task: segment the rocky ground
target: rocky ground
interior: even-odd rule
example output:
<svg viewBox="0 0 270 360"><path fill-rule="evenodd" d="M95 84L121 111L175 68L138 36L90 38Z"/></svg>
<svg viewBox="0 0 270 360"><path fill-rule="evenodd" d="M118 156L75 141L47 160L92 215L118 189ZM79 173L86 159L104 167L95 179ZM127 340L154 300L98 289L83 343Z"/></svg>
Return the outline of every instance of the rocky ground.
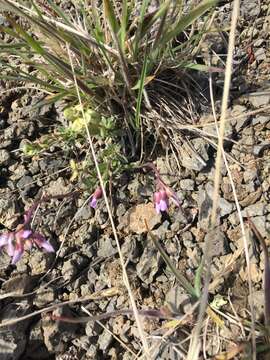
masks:
<svg viewBox="0 0 270 360"><path fill-rule="evenodd" d="M209 233L209 220L212 202L215 148L203 138L198 137L191 140L194 148L200 151L200 162L196 152L189 154L181 144L181 156L176 163L174 154L160 152L153 160L167 184L173 187L181 202L181 210L171 205L168 215L156 215L151 198L154 192L153 177L142 171L126 173L113 194L114 216L128 273L136 301L141 308L161 308L165 305L182 314L189 313L191 305L187 295L163 261L147 233L143 219L147 217L153 234L157 235L174 264L192 281L201 260L206 237L214 238L212 277L210 301L214 301L221 312L237 315L242 319L249 319L249 291L240 225L226 167L222 168L221 198L218 213L219 227ZM3 250L0 255L0 292L1 320L23 316L52 304L92 296L92 300L81 305L76 303L56 309L54 315L71 317L98 314L129 307L128 295L122 281L122 271L104 200L100 201L95 211L85 204L86 195L80 194L78 198L55 199L41 205L36 214L34 224L59 251L57 261L54 254L48 254L35 250L26 253L16 266L10 265L10 258ZM269 17L267 2L243 1L238 29L237 46L230 107L226 129L225 147L244 221L249 215L270 246L270 216L270 86L265 82L269 79L270 67L269 44ZM38 109L32 106L42 97L36 90L15 84L2 82L0 112L0 230L13 229L15 220L43 193L53 195L67 193L75 189L71 177L68 152L55 144L40 155L26 157L21 150L24 144L50 132L62 117L61 106L48 106ZM2 328L0 334L0 352L2 360L67 359L134 359L140 350L140 342L133 317L121 316L94 323L76 324L53 321L46 313L27 319L7 328ZM164 327L165 321L145 320L145 330L149 335L149 341L157 350L155 359L178 359L185 346L180 343L188 337L196 319L194 313L183 327L173 331L171 335L161 338L168 329ZM211 318L206 329L205 350L208 358L247 338L238 323L221 317L225 322L221 328ZM264 264L262 251L250 241L250 254L257 321L262 319L264 300L262 286ZM207 134L215 134L212 114L202 114L199 124ZM228 3L223 19L229 14ZM217 85L222 84L218 77Z"/></svg>

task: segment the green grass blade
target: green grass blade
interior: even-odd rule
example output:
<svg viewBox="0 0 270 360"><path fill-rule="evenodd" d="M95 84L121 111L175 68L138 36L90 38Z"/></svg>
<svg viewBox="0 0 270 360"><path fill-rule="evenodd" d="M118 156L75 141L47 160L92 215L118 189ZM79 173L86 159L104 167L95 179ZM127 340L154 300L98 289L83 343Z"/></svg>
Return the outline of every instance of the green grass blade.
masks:
<svg viewBox="0 0 270 360"><path fill-rule="evenodd" d="M137 100L136 108L135 121L135 125L138 130L140 126L140 121L141 107L144 84L146 76L147 68L147 62L148 55L147 57L147 52L145 52L144 60L140 78L139 83L139 90Z"/></svg>
<svg viewBox="0 0 270 360"><path fill-rule="evenodd" d="M142 40L142 31L143 23L146 12L149 2L149 0L143 0L142 3L140 11L139 21L135 37L134 54L135 58L137 58L139 46L139 44Z"/></svg>
<svg viewBox="0 0 270 360"><path fill-rule="evenodd" d="M155 237L149 229L148 232L154 244L158 250L162 257L164 261L170 269L183 288L188 292L190 296L196 298L197 300L197 293L195 289L190 283L174 266L171 261L169 257L165 252L162 247L159 243L156 236ZM147 229L148 227L146 223Z"/></svg>
<svg viewBox="0 0 270 360"><path fill-rule="evenodd" d="M108 19L109 24L111 28L111 31L117 36L120 29L120 26L117 19L114 11L113 6L110 0L103 0L105 18Z"/></svg>
<svg viewBox="0 0 270 360"><path fill-rule="evenodd" d="M217 0L204 0L196 7L192 10L186 15L182 17L173 29L166 34L164 36L161 40L161 42L162 46L173 39L187 27L190 25L207 11L213 6L217 3Z"/></svg>
<svg viewBox="0 0 270 360"><path fill-rule="evenodd" d="M122 13L121 19L120 34L120 45L123 52L125 48L125 46L126 34L128 22L128 11L127 0L123 0Z"/></svg>
<svg viewBox="0 0 270 360"><path fill-rule="evenodd" d="M194 284L194 288L198 298L200 297L201 291L201 284L202 274L203 266L203 262L201 261L199 266L196 271L195 276Z"/></svg>

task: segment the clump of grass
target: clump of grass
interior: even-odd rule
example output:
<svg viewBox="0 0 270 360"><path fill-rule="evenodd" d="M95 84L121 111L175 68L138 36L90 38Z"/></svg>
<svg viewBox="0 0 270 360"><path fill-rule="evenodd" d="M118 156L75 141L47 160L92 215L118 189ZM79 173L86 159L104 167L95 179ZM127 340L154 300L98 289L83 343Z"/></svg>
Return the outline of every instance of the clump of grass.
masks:
<svg viewBox="0 0 270 360"><path fill-rule="evenodd" d="M206 25L210 10L217 1L205 0L186 9L181 2L162 1L159 7L153 7L150 1L135 2L124 0L120 8L109 0L104 0L101 6L96 6L96 1L92 0L88 7L83 1L74 1L73 15L65 13L50 0L45 5L41 2L30 1L28 6L23 2L3 1L8 26L1 26L1 31L9 36L14 41L0 44L2 55L0 61L3 69L2 78L32 82L49 93L39 105L64 99L76 107L77 98L73 75L69 59L68 47L71 53L77 83L81 93L82 103L92 110L108 118L113 118L122 135L129 138L131 154L134 155L141 139L140 130L143 125L160 127L160 119L171 119L175 115L180 119L187 120L190 116L190 112L195 109L195 98L200 96L195 83L188 74L188 69L197 66L194 62L200 40L206 30ZM29 72L16 64L18 59L23 64L28 66ZM205 16L203 24L197 20ZM193 99L188 95L192 87ZM162 127L166 130L168 124L163 123Z"/></svg>

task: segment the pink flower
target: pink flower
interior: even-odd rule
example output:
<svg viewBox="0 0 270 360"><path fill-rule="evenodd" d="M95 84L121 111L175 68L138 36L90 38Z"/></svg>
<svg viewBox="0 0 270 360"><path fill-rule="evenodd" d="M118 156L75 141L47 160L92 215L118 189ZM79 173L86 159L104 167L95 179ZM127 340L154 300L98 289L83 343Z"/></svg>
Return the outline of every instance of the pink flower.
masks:
<svg viewBox="0 0 270 360"><path fill-rule="evenodd" d="M54 252L52 245L40 234L33 231L29 229L24 229L23 225L19 225L17 229L13 232L5 233L0 236L0 248L5 247L8 254L12 259L12 264L16 264L21 258L24 252L25 248L29 250L31 249L33 244L41 248L46 252Z"/></svg>
<svg viewBox="0 0 270 360"><path fill-rule="evenodd" d="M97 201L101 198L102 198L102 191L101 187L98 187L92 195L91 194L90 201L90 206L95 209L97 205Z"/></svg>
<svg viewBox="0 0 270 360"><path fill-rule="evenodd" d="M168 210L168 197L166 191L162 190L159 191L154 193L154 202L155 208L157 213L163 212Z"/></svg>
<svg viewBox="0 0 270 360"><path fill-rule="evenodd" d="M159 185L160 190L155 192L154 195L154 203L156 211L159 215L160 212L165 212L168 210L169 204L169 199L171 199L177 207L180 207L180 201L179 201L177 196L174 191L163 182L160 182Z"/></svg>

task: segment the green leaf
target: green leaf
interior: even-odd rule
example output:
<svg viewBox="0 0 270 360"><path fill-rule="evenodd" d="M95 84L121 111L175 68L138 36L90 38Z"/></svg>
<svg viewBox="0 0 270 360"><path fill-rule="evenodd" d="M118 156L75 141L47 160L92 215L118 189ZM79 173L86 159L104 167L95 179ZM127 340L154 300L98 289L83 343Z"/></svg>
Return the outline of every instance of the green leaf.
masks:
<svg viewBox="0 0 270 360"><path fill-rule="evenodd" d="M191 69L203 72L212 73L220 73L225 71L223 70L225 69L211 66L209 66L201 64L195 64L192 63L188 64L182 65L182 67Z"/></svg>
<svg viewBox="0 0 270 360"><path fill-rule="evenodd" d="M118 32L120 28L120 27L118 22L114 11L113 6L110 0L103 0L105 16L106 19L108 19L111 29L116 36Z"/></svg>
<svg viewBox="0 0 270 360"><path fill-rule="evenodd" d="M186 27L187 27L193 23L201 16L213 6L217 3L217 0L204 0L196 7L192 10L186 15L181 18L171 31L170 31L161 38L161 42L163 45L170 41L183 31L184 31Z"/></svg>
<svg viewBox="0 0 270 360"><path fill-rule="evenodd" d="M197 299L197 293L194 288L190 283L174 266L171 261L169 257L165 252L159 242L156 236L149 230L148 226L147 225L148 232L154 244L162 257L164 261L175 276L176 278L184 289L189 293L189 295Z"/></svg>

